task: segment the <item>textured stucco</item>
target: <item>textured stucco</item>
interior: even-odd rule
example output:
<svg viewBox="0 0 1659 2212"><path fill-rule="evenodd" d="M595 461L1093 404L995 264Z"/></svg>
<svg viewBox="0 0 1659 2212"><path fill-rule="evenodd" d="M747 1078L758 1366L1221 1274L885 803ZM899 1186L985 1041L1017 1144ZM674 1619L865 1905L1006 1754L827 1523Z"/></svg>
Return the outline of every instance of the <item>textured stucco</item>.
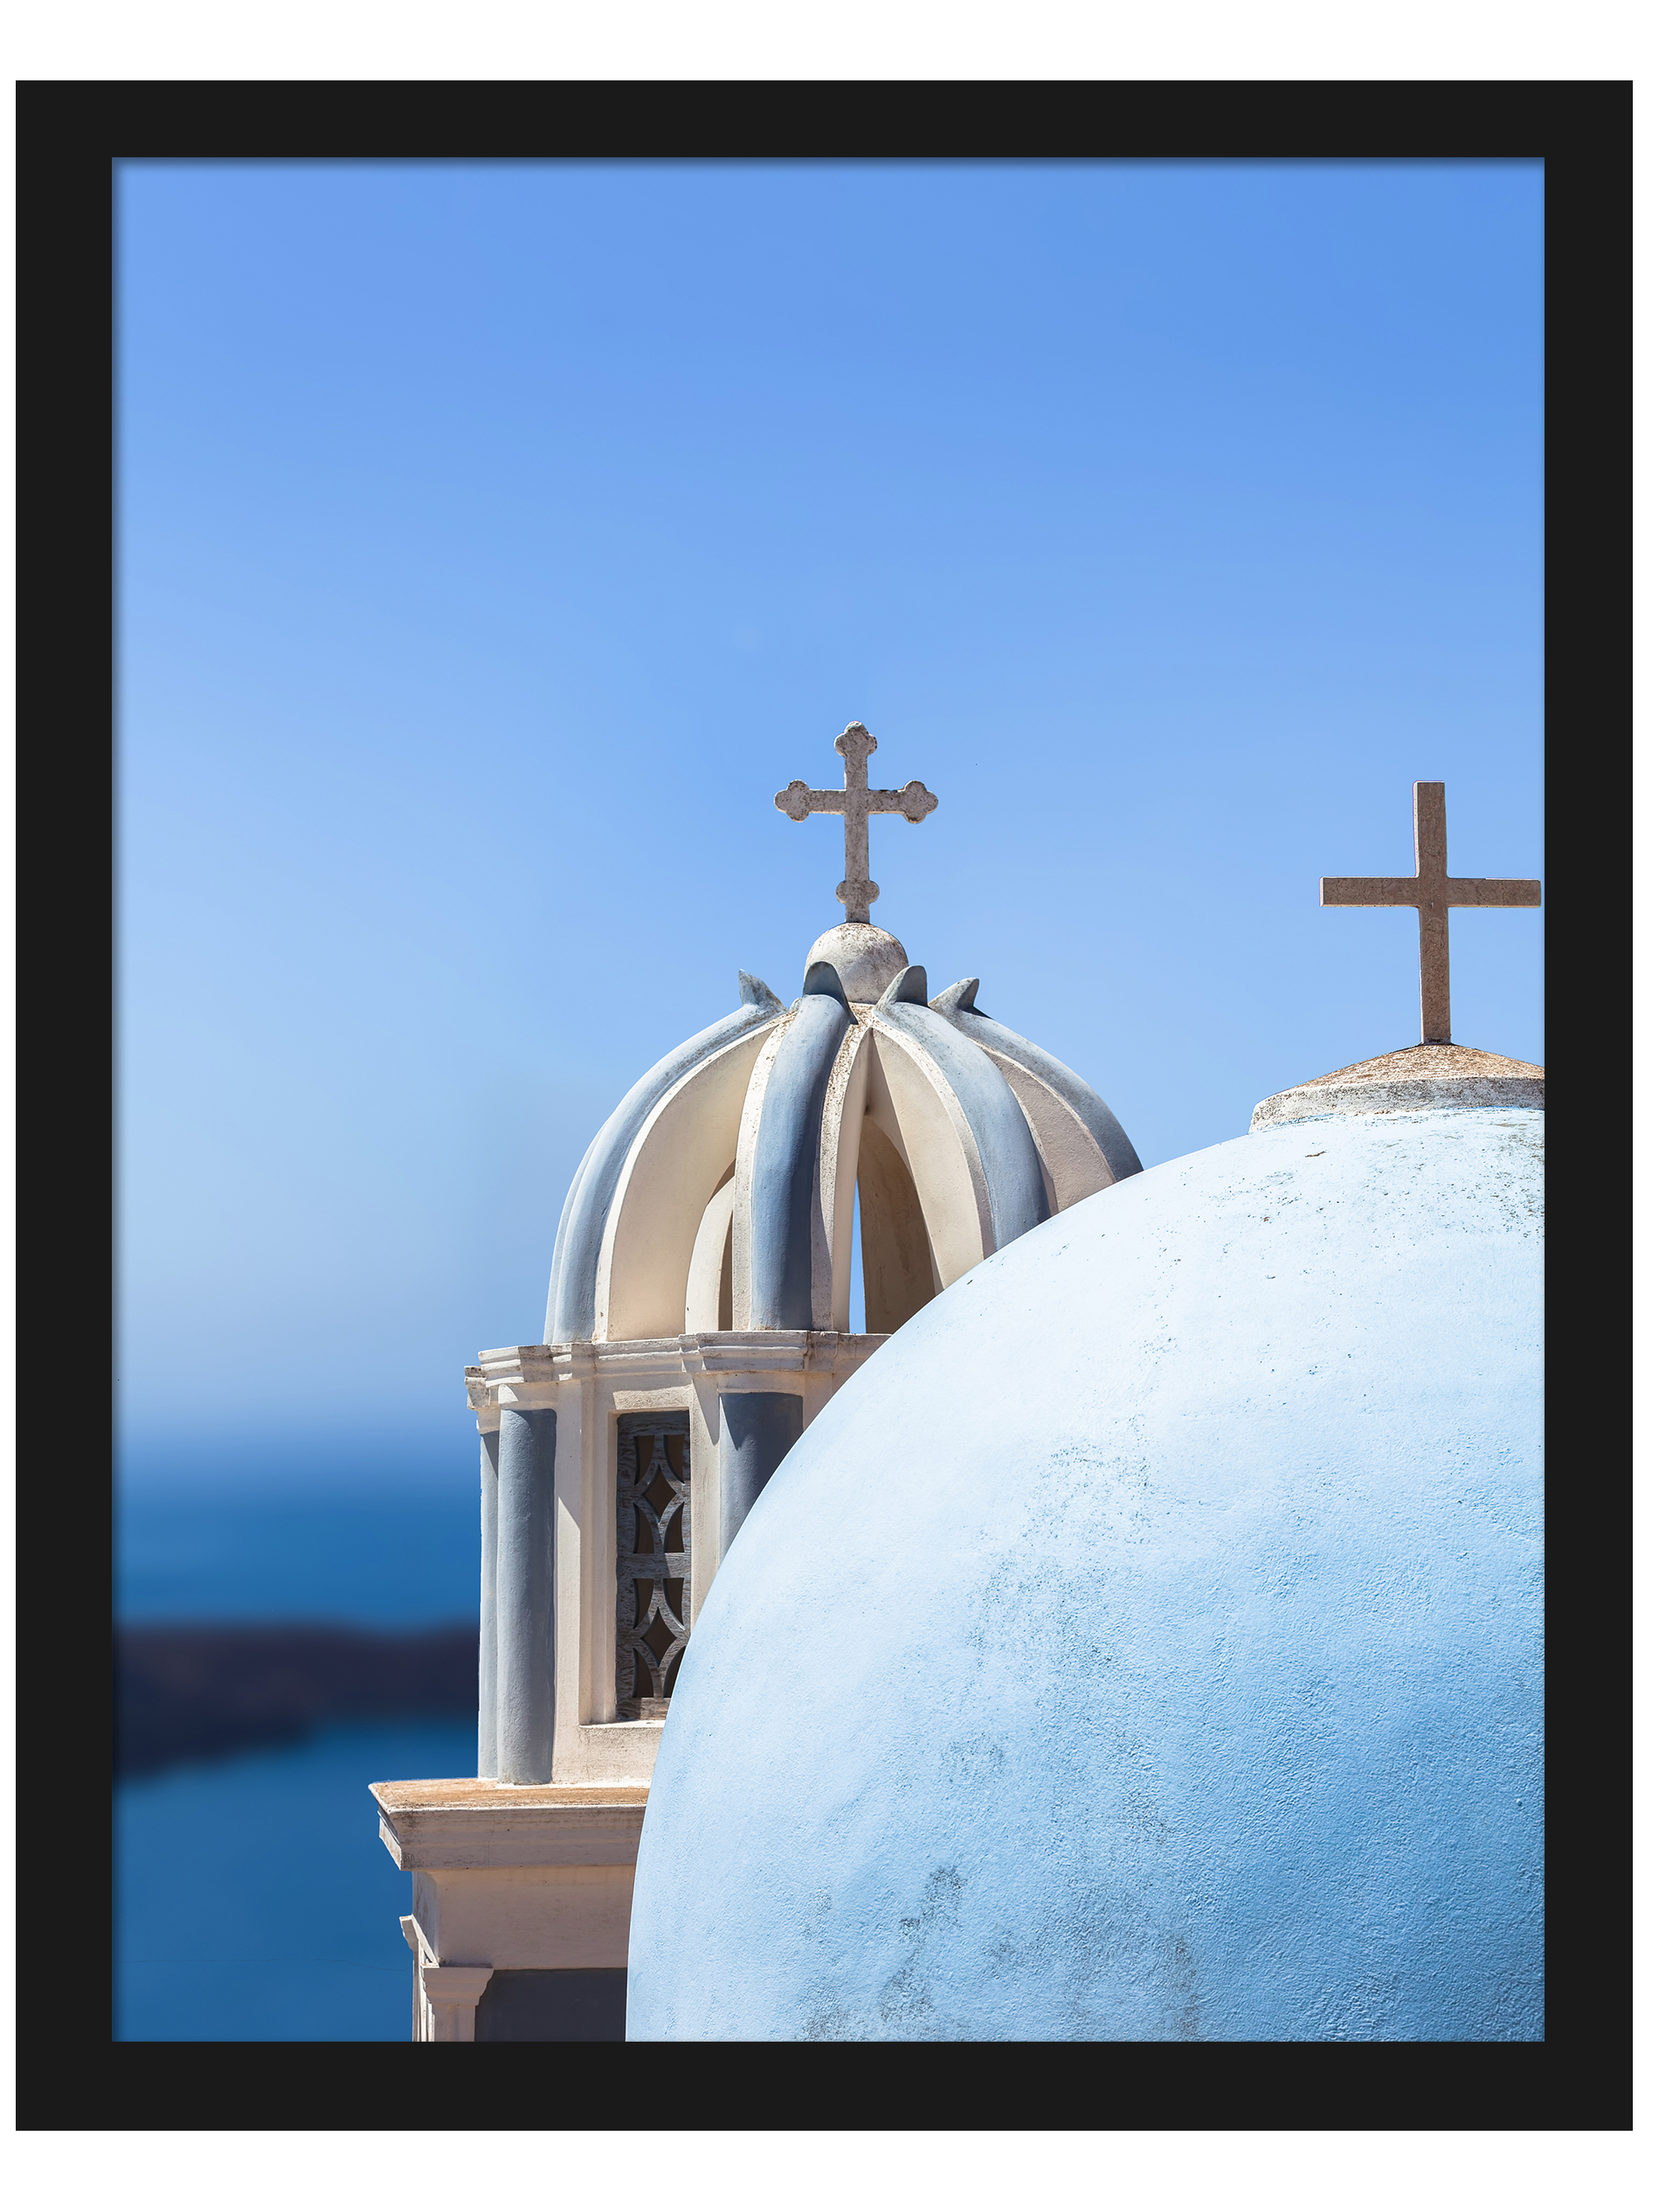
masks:
<svg viewBox="0 0 1659 2212"><path fill-rule="evenodd" d="M1126 1179L1030 1233L928 1304L831 1401L759 1497L711 1589L681 1672L644 1824L630 1942L632 2038L1529 2039L1542 2035L1541 1112L1470 1109L1274 1127Z"/></svg>
<svg viewBox="0 0 1659 2212"><path fill-rule="evenodd" d="M1450 1043L1426 1043L1368 1059L1263 1100L1253 1110L1252 1130L1275 1123L1325 1117L1336 1114L1405 1110L1418 1112L1455 1106L1544 1109L1545 1070L1540 1066Z"/></svg>
<svg viewBox="0 0 1659 2212"><path fill-rule="evenodd" d="M849 1001L872 1004L909 963L903 945L894 935L873 923L845 922L822 933L809 949L805 964L806 973L820 960L834 966Z"/></svg>

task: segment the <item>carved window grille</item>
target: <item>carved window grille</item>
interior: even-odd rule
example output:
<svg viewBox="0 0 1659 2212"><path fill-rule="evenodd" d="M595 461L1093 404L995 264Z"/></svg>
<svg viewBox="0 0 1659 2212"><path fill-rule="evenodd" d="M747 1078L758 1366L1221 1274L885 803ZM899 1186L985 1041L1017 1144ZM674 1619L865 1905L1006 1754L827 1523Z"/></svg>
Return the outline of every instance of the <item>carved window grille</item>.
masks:
<svg viewBox="0 0 1659 2212"><path fill-rule="evenodd" d="M622 1415L618 1421L617 1490L617 1706L619 1718L636 1719L664 1717L688 1634L686 1618L691 1553L689 1416L682 1412Z"/></svg>

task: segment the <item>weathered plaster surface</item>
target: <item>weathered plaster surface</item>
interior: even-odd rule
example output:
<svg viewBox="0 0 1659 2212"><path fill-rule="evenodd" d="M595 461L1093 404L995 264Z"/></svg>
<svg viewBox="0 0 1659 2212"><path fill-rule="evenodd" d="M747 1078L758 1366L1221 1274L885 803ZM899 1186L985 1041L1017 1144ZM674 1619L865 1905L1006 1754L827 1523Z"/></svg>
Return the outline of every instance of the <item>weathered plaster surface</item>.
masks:
<svg viewBox="0 0 1659 2212"><path fill-rule="evenodd" d="M642 1835L631 1937L629 2034L635 2038L1529 2039L1541 2036L1541 1112L1466 1108L1276 1126L1116 1183L984 1262L914 1317L825 1407L758 1497L703 1605L662 1740Z"/></svg>
<svg viewBox="0 0 1659 2212"><path fill-rule="evenodd" d="M1323 1118L1334 1115L1432 1110L1452 1106L1538 1109L1545 1107L1545 1069L1540 1066L1450 1043L1426 1043L1365 1060L1262 1101L1252 1113L1252 1130L1280 1123Z"/></svg>
<svg viewBox="0 0 1659 2212"><path fill-rule="evenodd" d="M891 933L873 923L845 922L821 933L809 950L805 964L807 973L817 964L824 961L835 968L849 1001L867 1004L874 1002L909 963L903 945Z"/></svg>

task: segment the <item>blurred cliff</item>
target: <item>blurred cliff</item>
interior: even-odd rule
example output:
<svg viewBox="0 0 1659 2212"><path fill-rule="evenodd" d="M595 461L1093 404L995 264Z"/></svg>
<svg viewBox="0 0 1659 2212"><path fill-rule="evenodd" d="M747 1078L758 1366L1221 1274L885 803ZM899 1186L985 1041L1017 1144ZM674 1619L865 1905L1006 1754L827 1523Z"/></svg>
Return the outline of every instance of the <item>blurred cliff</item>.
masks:
<svg viewBox="0 0 1659 2212"><path fill-rule="evenodd" d="M118 1778L152 1773L181 1763L222 1757L247 1748L298 1740L323 1721L377 1716L460 1716L477 1709L478 1628L474 1621L415 1632L385 1633L310 1623L191 1624L125 1627L115 1631L114 1766Z"/></svg>

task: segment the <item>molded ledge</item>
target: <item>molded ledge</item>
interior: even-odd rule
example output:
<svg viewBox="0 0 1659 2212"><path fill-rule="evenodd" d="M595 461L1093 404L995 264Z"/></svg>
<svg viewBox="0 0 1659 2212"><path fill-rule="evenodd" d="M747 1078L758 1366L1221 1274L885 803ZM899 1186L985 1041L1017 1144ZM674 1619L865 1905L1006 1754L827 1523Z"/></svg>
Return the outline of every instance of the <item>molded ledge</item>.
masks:
<svg viewBox="0 0 1659 2212"><path fill-rule="evenodd" d="M633 1865L648 1793L646 1784L552 1785L517 1788L482 1780L462 1780L388 1782L370 1786L381 1811L381 1839L399 1868L407 1871L569 1865Z"/></svg>

